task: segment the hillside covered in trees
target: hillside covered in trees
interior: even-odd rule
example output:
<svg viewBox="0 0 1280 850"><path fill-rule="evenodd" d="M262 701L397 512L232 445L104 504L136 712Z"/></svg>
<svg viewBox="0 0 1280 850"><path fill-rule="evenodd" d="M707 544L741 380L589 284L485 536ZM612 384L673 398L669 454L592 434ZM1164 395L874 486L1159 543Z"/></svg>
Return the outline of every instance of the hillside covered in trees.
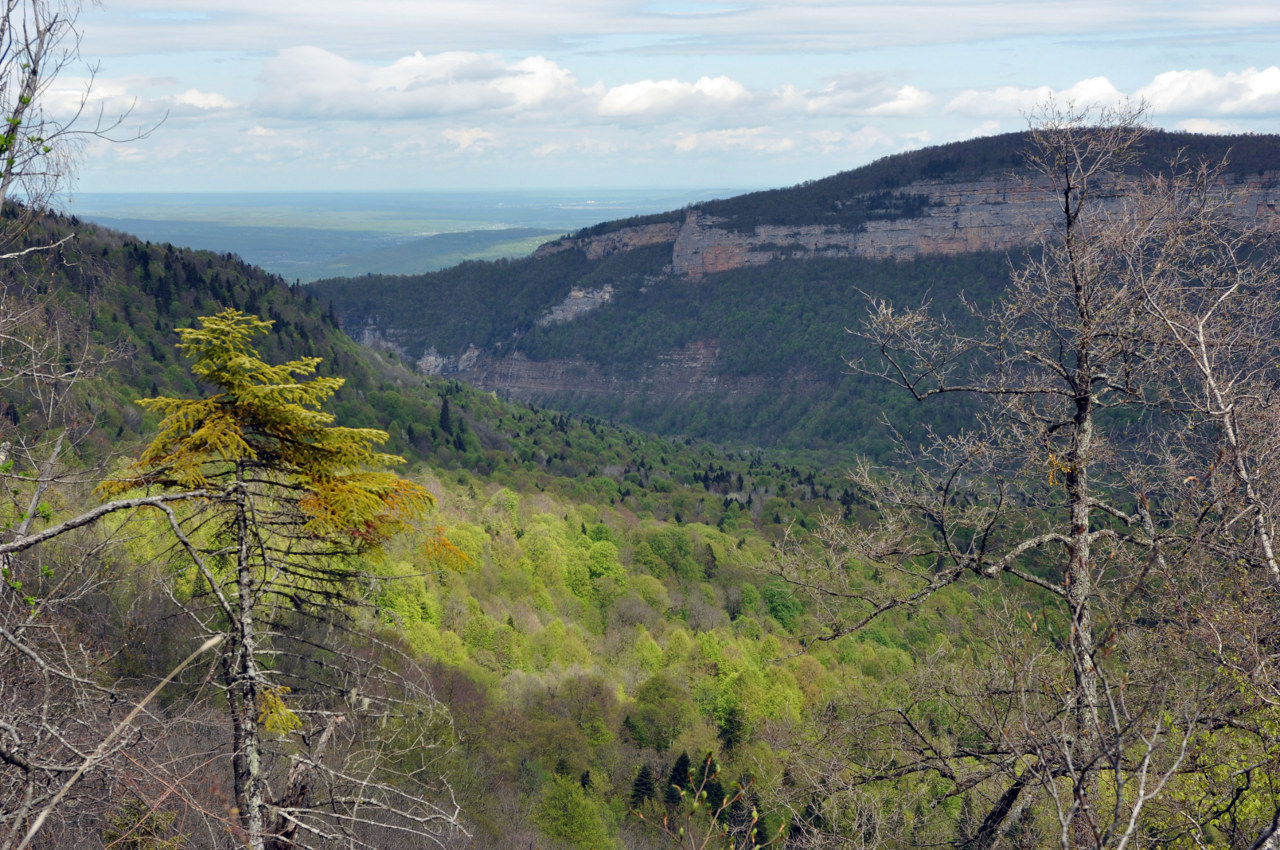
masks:
<svg viewBox="0 0 1280 850"><path fill-rule="evenodd" d="M1086 275L1056 246L1017 259L1011 292L972 303L988 319L945 324L936 311L874 302L866 334L904 402L879 408L909 426L913 399L955 391L969 398L970 423L884 433L885 466L814 467L801 455L667 439L509 401L413 369L343 337L322 300L228 257L155 246L57 217L30 219L16 248L46 246L9 265L4 318L29 361L5 356L5 578L10 668L33 673L11 681L9 783L0 824L16 842L43 805L47 841L98 847L138 834L157 847L396 845L408 833L448 846L669 847L682 827L710 847L945 844L979 847L1093 846L1263 846L1276 834L1272 579L1268 387L1274 346L1270 261L1193 174L1135 191L1130 235L1090 252ZM386 458L356 450L352 468L312 466L333 424L313 407L331 393L337 439L385 445L413 462L385 478ZM1181 365L1194 327L1236 357ZM1089 314L1041 285L1074 277L1093 286ZM63 786L67 761L89 748L90 783ZM347 474L366 475L374 503L344 501ZM249 454L228 446L220 411L241 425ZM1226 405L1177 394L1205 379ZM689 302L681 310L697 323L732 322ZM1061 392L1096 362L1083 392ZM1209 228L1221 242L1186 239Z"/></svg>
<svg viewBox="0 0 1280 850"><path fill-rule="evenodd" d="M577 845L603 837L661 847L661 836L627 815L632 807L660 810L681 753L691 754L693 782L703 753L714 750L724 771L716 788L749 781L758 807L779 783L783 762L758 760L823 692L798 641L816 627L802 598L761 569L779 540L818 526L822 512L852 516L861 510L838 470L813 469L790 457L665 440L599 422L506 403L452 381L416 376L397 361L356 346L337 331L313 296L229 257L148 244L55 216L28 227L23 244L60 246L28 257L9 279L6 317L37 309L38 320L22 329L40 340L55 330L86 367L71 374L57 408L21 375L6 383L4 437L27 453L5 468L11 498L33 474L50 506L25 533L20 512L10 517L11 545L95 504L74 482L141 451L160 423L135 400L150 396L198 397L203 387L178 349L176 331L227 307L259 311L275 323L257 344L267 362L321 354L319 375L344 378L331 409L342 424L386 429L390 447L416 460L407 478L428 488L437 507L358 568L378 577L375 596L352 594L348 616L396 649L384 660L399 675L418 668L440 713L431 714L431 787L463 805L450 846L514 846L530 835ZM95 676L135 700L189 651L198 634L184 624L193 589L156 582L177 554L144 513L102 528L95 553L69 570L72 577L95 578L92 591L66 600L17 555L6 555L11 592L21 585L42 616L55 616L109 651L82 659ZM153 785L134 777L114 795L77 797L51 834L89 844L134 828L177 846L212 846L199 836L236 827L207 813L221 804L185 783L178 797L157 797L163 784L179 780L152 764ZM189 677L169 686L147 727L173 769L203 757L178 745L200 697L200 681ZM848 650L879 678L906 663L911 642L933 645L938 636L923 628L907 641L876 630ZM66 445L41 472L39 454L59 427ZM763 825L774 830L792 820L785 805L769 803ZM107 731L113 710L105 703L85 716L86 726ZM107 759L93 766L102 777L133 777L132 768ZM325 651L353 652L363 639L354 632ZM634 782L641 769L658 778L651 795ZM136 741L111 758L144 759ZM572 825L583 818L597 830L584 839ZM338 687L326 674L308 687Z"/></svg>
<svg viewBox="0 0 1280 850"><path fill-rule="evenodd" d="M46 210L69 125L38 108L63 43L78 44L74 8L34 2L1 13L19 49L0 53L0 148L0 570L0 847L178 848L686 848L693 850L853 847L1270 849L1280 846L1280 559L1275 546L1280 505L1280 308L1267 171L1243 176L1213 162L1144 170L1142 111L1047 109L1023 145L1052 221L1031 250L959 251L952 235L907 258L860 256L868 233L883 246L930 217L944 234L963 222L882 183L831 213L853 218L831 228L801 216L745 226L732 204L561 240L527 263L471 264L431 278L460 300L437 325L463 352L439 350L422 329L350 320L330 289L293 287L230 256L151 245ZM697 403L664 414L665 395L603 412L620 419L646 411L679 440L508 400L432 372L464 373L483 358L475 338L494 348L529 347L491 361L560 363L562 383L624 382L646 357L737 400L739 418ZM847 290L859 290L863 359L848 393L805 356L839 357L828 313L848 309ZM977 161L973 144L898 160L906 175L968 175ZM816 462L814 448L850 444L868 453L848 466ZM882 430L853 434L845 409L888 418ZM979 205L1014 230L1005 186ZM751 433L781 443L809 440L809 454L744 444ZM584 317L604 318L610 345L580 331ZM736 435L735 449L693 439L693 430ZM830 199L808 185L791 195L818 211ZM380 350L360 346L337 328L338 315Z"/></svg>
<svg viewBox="0 0 1280 850"><path fill-rule="evenodd" d="M951 431L971 414L963 404L899 416L907 397L860 373L858 364L875 352L856 334L875 298L930 306L960 325L970 321L968 305L988 305L1006 288L1011 273L1038 250L1037 235L1051 227L1054 191L1024 161L1029 135L1017 133L928 148L803 185L698 204L669 214L607 222L549 243L527 259L467 263L431 274L331 279L308 287L354 339L397 353L423 373L445 376L509 397L681 437L822 451L845 462L856 452L886 459L891 440L881 412L895 422L921 418L931 428ZM1148 171L1168 170L1171 163L1228 162L1214 180L1237 197L1236 214L1252 222L1270 221L1280 197L1280 139L1273 136L1215 136L1152 132L1098 199L1119 205L1120 184Z"/></svg>

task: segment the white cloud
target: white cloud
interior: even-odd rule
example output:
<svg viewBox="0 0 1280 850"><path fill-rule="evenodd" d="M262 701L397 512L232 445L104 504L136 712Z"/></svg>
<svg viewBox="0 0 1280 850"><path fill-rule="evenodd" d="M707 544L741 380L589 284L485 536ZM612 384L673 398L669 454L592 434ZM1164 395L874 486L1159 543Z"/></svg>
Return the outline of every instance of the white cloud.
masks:
<svg viewBox="0 0 1280 850"><path fill-rule="evenodd" d="M1156 121L1189 130L1280 130L1280 61L1273 55L1280 10L1275 0L1165 4L1155 15L1148 0L1022 0L1013 16L1009 0L680 0L556 0L552 3L479 0L113 0L105 5L85 4L83 55L104 64L89 110L114 115L134 106L131 123L146 126L170 114L146 150L164 149L190 161L164 188L198 182L326 186L336 164L369 175L348 185L555 185L562 180L780 185L854 166L882 153L1025 127L1024 117L1050 95L1084 105L1116 103L1125 93L1151 101ZM116 185L157 183L148 167L113 170L91 145L84 173L105 174ZM65 79L48 101L65 116L79 106L84 80ZM230 157L239 145L249 158L276 157L287 169L243 169ZM1170 64L1169 56L1202 56L1203 67Z"/></svg>
<svg viewBox="0 0 1280 850"><path fill-rule="evenodd" d="M100 107L105 114L118 113L128 109L134 105L137 96L131 93L154 83L146 78L104 78L92 79L85 77L66 76L57 79L55 83L46 93L43 104L50 114L59 118L69 118L90 107L95 113Z"/></svg>
<svg viewBox="0 0 1280 850"><path fill-rule="evenodd" d="M1083 80L1068 88L1056 93L1056 97L1066 102L1074 103L1080 106L1094 106L1113 107L1129 99L1127 95L1118 89L1105 77L1094 77Z"/></svg>
<svg viewBox="0 0 1280 850"><path fill-rule="evenodd" d="M1157 13L1147 0L1077 0L1071 3L1049 0L1022 0L1015 9L1005 0L966 3L959 0L789 0L734 0L731 12L712 6L703 14L671 14L669 4L626 1L573 0L539 3L517 0L342 0L113 0L105 12L90 10L88 55L100 56L140 50L169 51L178 43L195 50L272 51L284 43L313 44L363 57L394 55L412 36L424 50L459 44L480 50L544 50L565 42L593 47L611 42L608 34L629 33L627 48L694 53L798 53L817 50L883 49L900 45L950 45L1010 38L1112 38L1138 32L1174 38L1190 34L1240 40L1242 31L1264 33L1280 21L1280 7L1272 0L1234 0L1230 3L1181 2L1161 4Z"/></svg>
<svg viewBox="0 0 1280 850"><path fill-rule="evenodd" d="M830 81L817 91L805 91L789 85L782 96L782 101L787 104L800 107L803 111L812 114L861 113L889 100L894 96L892 89L887 88L877 79L869 79L860 74Z"/></svg>
<svg viewBox="0 0 1280 850"><path fill-rule="evenodd" d="M800 110L811 115L827 115L846 114L868 116L908 116L924 114L936 104L937 98L931 92L914 85L893 86L886 83L880 75L860 74L850 74L826 81L821 89L804 91L790 84L775 91L774 98L781 106Z"/></svg>
<svg viewBox="0 0 1280 850"><path fill-rule="evenodd" d="M826 130L812 131L807 136L817 144L824 155L841 151L864 152L877 148L892 146L892 137L876 127L865 127L857 131L850 132Z"/></svg>
<svg viewBox="0 0 1280 850"><path fill-rule="evenodd" d="M944 108L947 112L983 116L1003 117L1028 114L1051 98L1061 102L1069 102L1081 107L1100 106L1114 106L1126 99L1126 95L1120 91L1105 77L1094 77L1082 80L1067 88L1057 89L1047 86L1025 88L1013 86L1004 86L986 90L968 89L951 98Z"/></svg>
<svg viewBox="0 0 1280 850"><path fill-rule="evenodd" d="M928 92L911 85L906 85L897 91L893 99L867 109L868 113L875 115L892 115L896 116L917 115L924 113L935 104L936 98Z"/></svg>
<svg viewBox="0 0 1280 850"><path fill-rule="evenodd" d="M1230 123L1212 119L1195 118L1183 120L1177 124L1177 129L1192 133L1213 134L1226 134L1242 132L1239 127Z"/></svg>
<svg viewBox="0 0 1280 850"><path fill-rule="evenodd" d="M605 139L590 137L575 136L571 139L561 139L545 142L532 149L531 153L535 156L541 158L555 157L564 155L596 157L608 157L621 151L619 145Z"/></svg>
<svg viewBox="0 0 1280 850"><path fill-rule="evenodd" d="M1001 131L1001 125L999 121L993 120L987 120L978 126L973 128L966 134L965 138L977 138L999 134Z"/></svg>
<svg viewBox="0 0 1280 850"><path fill-rule="evenodd" d="M672 79L658 81L644 80L617 86L606 90L600 99L598 109L601 114L611 116L631 116L645 114L658 114L701 107L730 105L749 99L750 94L742 84L725 76L712 78L703 76L695 84Z"/></svg>
<svg viewBox="0 0 1280 850"><path fill-rule="evenodd" d="M263 92L254 106L263 112L295 118L323 118L361 120L372 118L395 119L543 107L583 96L571 73L551 61L536 55L511 64L496 57L467 52L451 52L429 55L416 52L383 66L370 66L347 59L315 46L283 49L265 64L262 76Z"/></svg>
<svg viewBox="0 0 1280 850"><path fill-rule="evenodd" d="M846 134L838 131L813 131L808 134L811 139L823 146L825 150L833 149L842 143L846 138Z"/></svg>
<svg viewBox="0 0 1280 850"><path fill-rule="evenodd" d="M583 88L571 71L540 55L513 61L475 53L457 52L429 55L418 52L379 66L368 66L313 46L283 49L265 63L261 77L262 91L252 106L258 114L304 120L326 119L341 120L418 119L467 114L503 114L519 119L544 119L549 109L557 122L594 123L604 120L662 116L697 118L747 105L756 96L740 82L725 75L704 76L691 83L677 79L642 80L609 87L599 84Z"/></svg>
<svg viewBox="0 0 1280 850"><path fill-rule="evenodd" d="M1024 113L1033 108L1038 103L1045 101L1052 93L1052 89L1046 86L1029 89L1012 86L1002 86L994 89L982 90L968 89L951 98L945 106L945 111L949 113L963 113L973 115L1004 115Z"/></svg>
<svg viewBox="0 0 1280 850"><path fill-rule="evenodd" d="M456 146L459 152L473 147L481 151L488 142L492 142L495 138L493 134L480 128L473 127L462 129L449 129L442 132L442 138L447 142Z"/></svg>
<svg viewBox="0 0 1280 850"><path fill-rule="evenodd" d="M172 98L172 103L181 106L189 106L201 110L231 109L237 105L234 101L218 93L212 92L202 92L194 88L192 88Z"/></svg>
<svg viewBox="0 0 1280 850"><path fill-rule="evenodd" d="M1182 113L1198 111L1214 114L1237 115L1280 113L1280 68L1273 66L1260 70L1249 68L1240 72L1230 72L1218 75L1206 69L1171 71L1160 74L1148 85L1138 90L1137 96L1147 101L1156 113Z"/></svg>
<svg viewBox="0 0 1280 850"><path fill-rule="evenodd" d="M1280 115L1280 67L1271 66L1264 69L1249 68L1239 72L1216 73L1207 69L1170 71L1158 74L1147 84L1127 95L1118 89L1105 77L1095 77L1082 80L1069 87L1057 89L1046 86L1024 88L1008 86L991 89L968 89L952 97L945 106L946 112L985 116L1006 116L1028 113L1051 97L1063 102L1071 101L1081 106L1113 106L1126 99L1145 102L1155 115L1185 115L1198 112L1204 115Z"/></svg>
<svg viewBox="0 0 1280 850"><path fill-rule="evenodd" d="M682 134L675 142L675 149L682 152L743 150L759 153L781 153L794 149L795 143L791 138L774 136L769 128L756 127L708 131Z"/></svg>
<svg viewBox="0 0 1280 850"><path fill-rule="evenodd" d="M44 105L49 114L57 120L68 120L80 115L86 124L89 116L103 115L105 122L120 116L127 116L126 123L155 124L167 116L172 118L197 117L213 112L236 109L238 105L234 100L221 93L188 86L184 91L170 93L178 87L177 81L169 77L129 76L119 77L86 77L68 76L57 79L44 97Z"/></svg>
<svg viewBox="0 0 1280 850"><path fill-rule="evenodd" d="M580 93L575 77L570 72L544 57L534 56L518 62L508 68L504 76L494 81L495 88L511 96L518 107L529 108L577 97Z"/></svg>

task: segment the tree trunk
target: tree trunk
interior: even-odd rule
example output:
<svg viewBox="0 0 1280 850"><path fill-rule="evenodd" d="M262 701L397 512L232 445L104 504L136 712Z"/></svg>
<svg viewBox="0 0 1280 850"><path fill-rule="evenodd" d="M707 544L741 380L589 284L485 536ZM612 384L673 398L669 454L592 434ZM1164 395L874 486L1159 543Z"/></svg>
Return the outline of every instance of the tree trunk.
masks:
<svg viewBox="0 0 1280 850"><path fill-rule="evenodd" d="M1070 516L1069 555L1064 581L1071 620L1069 644L1074 683L1072 701L1074 741L1063 741L1064 752L1071 754L1075 806L1071 834L1072 847L1092 847L1096 843L1093 836L1095 824L1092 795L1096 776L1092 770L1081 772L1080 764L1088 764L1099 729L1098 700L1099 680L1094 658L1095 648L1092 619L1091 598L1094 591L1091 565L1089 485L1087 460L1093 435L1091 398L1087 395L1077 400L1078 416L1066 480Z"/></svg>
<svg viewBox="0 0 1280 850"><path fill-rule="evenodd" d="M261 741L258 728L259 680L256 663L257 641L254 619L254 597L256 584L250 552L248 501L242 464L237 464L236 522L238 606L236 611L237 621L233 627L239 643L235 672L236 698L231 704L232 717L238 740L234 767L236 796L242 824L247 831L250 850L265 850L264 826L265 792L262 771Z"/></svg>
<svg viewBox="0 0 1280 850"><path fill-rule="evenodd" d="M1089 478L1094 436L1094 377L1093 349L1096 321L1093 304L1099 284L1091 274L1077 242L1083 200L1069 173L1064 191L1065 248L1078 325L1074 342L1074 363L1068 366L1069 380L1074 392L1071 439L1066 458L1065 480L1069 518L1069 550L1064 582L1071 621L1069 648L1075 688L1071 699L1073 740L1061 742L1065 755L1070 754L1074 801L1070 838L1071 847L1096 847L1096 821L1093 811L1097 772L1080 766L1089 763L1099 728L1098 705L1098 675L1094 659L1095 649L1091 604L1094 591L1091 566L1090 513L1091 484Z"/></svg>

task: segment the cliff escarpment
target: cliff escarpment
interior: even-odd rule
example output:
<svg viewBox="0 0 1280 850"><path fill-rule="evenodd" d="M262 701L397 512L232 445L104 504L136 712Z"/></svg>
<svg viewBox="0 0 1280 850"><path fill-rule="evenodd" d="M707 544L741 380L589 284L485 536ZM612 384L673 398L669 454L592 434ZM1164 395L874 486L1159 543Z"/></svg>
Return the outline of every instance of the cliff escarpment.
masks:
<svg viewBox="0 0 1280 850"><path fill-rule="evenodd" d="M1024 136L1013 134L900 155L864 168L793 187L707 202L666 213L597 225L545 244L527 259L467 264L432 274L325 281L312 286L354 338L397 351L424 373L449 377L520 400L613 418L644 427L717 439L838 444L877 433L885 406L907 403L849 370L848 362L862 354L855 334L870 295L901 303L929 302L954 315L966 315L959 298L980 304L996 298L1016 265L1062 214L1053 187L1018 170ZM1206 191L1230 199L1230 210L1242 223L1280 230L1280 136L1213 137L1155 133L1148 161L1219 160L1231 153L1231 169ZM1117 212L1122 195L1117 186L1094 185L1092 200Z"/></svg>
<svg viewBox="0 0 1280 850"><path fill-rule="evenodd" d="M727 220L695 207L685 212L682 221L626 227L606 234L564 238L542 246L535 257L567 250L580 251L589 261L644 246L671 245L670 273L689 278L782 260L856 256L875 259L913 260L924 255L1003 251L1035 244L1044 228L1052 222L1057 200L1050 185L1009 177L964 182L924 181L874 195L893 201L879 217L872 215L852 226L817 224L757 224L747 229L723 226ZM1232 194L1239 217L1271 221L1280 202L1280 172L1267 172L1239 178L1232 175L1221 181L1220 191ZM871 206L865 194L834 202L849 206Z"/></svg>

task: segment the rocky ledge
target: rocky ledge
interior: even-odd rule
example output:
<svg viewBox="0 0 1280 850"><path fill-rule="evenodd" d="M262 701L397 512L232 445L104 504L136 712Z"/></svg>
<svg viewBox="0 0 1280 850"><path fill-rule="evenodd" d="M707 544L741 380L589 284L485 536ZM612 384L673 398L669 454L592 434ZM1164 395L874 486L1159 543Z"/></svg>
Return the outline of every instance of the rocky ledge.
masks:
<svg viewBox="0 0 1280 850"><path fill-rule="evenodd" d="M593 260L622 251L664 243L672 244L672 273L695 280L708 274L784 259L856 256L877 259L909 260L924 255L1012 249L1032 243L1052 220L1056 199L1047 185L1009 179L961 183L917 182L896 190L895 195L926 197L917 216L868 221L856 229L819 225L795 226L757 225L749 233L720 226L725 222L691 208L682 221L628 227L602 235L558 240L539 248L541 254L577 249ZM1234 206L1242 218L1256 217L1274 227L1280 188L1276 173L1271 172L1242 179L1229 178L1221 187L1234 195Z"/></svg>

